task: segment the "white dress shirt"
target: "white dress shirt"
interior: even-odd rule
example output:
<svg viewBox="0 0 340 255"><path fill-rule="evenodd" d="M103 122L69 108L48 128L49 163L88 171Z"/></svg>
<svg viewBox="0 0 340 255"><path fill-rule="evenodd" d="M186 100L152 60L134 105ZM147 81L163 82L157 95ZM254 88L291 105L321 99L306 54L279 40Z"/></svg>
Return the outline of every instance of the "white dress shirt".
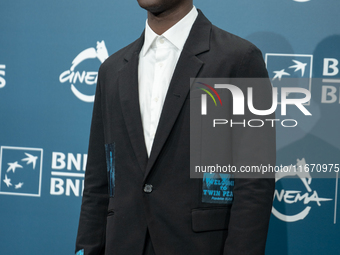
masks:
<svg viewBox="0 0 340 255"><path fill-rule="evenodd" d="M182 50L187 39L192 26L198 14L197 10L194 6L189 13L173 26L161 35L157 35L149 26L147 20L146 23L144 44L141 50L139 57L138 75L139 91L139 101L145 141L148 156L150 156L152 146L163 106L167 92L173 73Z"/></svg>

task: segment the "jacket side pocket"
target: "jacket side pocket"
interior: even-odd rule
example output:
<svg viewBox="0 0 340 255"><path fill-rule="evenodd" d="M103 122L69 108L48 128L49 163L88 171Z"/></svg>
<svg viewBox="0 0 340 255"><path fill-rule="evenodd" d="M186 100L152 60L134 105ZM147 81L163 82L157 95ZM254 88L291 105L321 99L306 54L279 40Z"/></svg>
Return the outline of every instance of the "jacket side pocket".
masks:
<svg viewBox="0 0 340 255"><path fill-rule="evenodd" d="M229 221L230 215L230 207L224 207L222 208L207 208L193 209L192 212L192 230L195 232L211 231L218 230L227 230L228 228Z"/></svg>

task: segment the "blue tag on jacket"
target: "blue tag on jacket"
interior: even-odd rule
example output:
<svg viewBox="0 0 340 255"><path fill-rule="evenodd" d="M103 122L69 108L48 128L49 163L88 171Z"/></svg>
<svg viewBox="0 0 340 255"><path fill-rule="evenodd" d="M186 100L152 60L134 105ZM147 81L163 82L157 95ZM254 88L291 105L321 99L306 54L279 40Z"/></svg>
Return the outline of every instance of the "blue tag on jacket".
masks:
<svg viewBox="0 0 340 255"><path fill-rule="evenodd" d="M80 250L74 255L84 255L84 249Z"/></svg>
<svg viewBox="0 0 340 255"><path fill-rule="evenodd" d="M233 194L234 182L233 175L229 174L211 173L205 173L203 177L202 192L202 202L207 203L232 204L233 200Z"/></svg>
<svg viewBox="0 0 340 255"><path fill-rule="evenodd" d="M108 181L109 193L110 197L114 197L115 189L115 144L113 143L109 144L105 144L106 156L107 169Z"/></svg>

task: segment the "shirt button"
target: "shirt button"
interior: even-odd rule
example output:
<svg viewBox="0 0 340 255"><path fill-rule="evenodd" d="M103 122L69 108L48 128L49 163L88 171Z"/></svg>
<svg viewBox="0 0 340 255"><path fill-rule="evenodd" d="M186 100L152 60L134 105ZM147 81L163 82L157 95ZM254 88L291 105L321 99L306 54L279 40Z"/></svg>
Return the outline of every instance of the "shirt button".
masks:
<svg viewBox="0 0 340 255"><path fill-rule="evenodd" d="M153 186L150 184L145 184L144 187L144 189L143 189L145 193L151 193L153 190Z"/></svg>
<svg viewBox="0 0 340 255"><path fill-rule="evenodd" d="M159 63L159 66L162 67L163 67L163 63Z"/></svg>
<svg viewBox="0 0 340 255"><path fill-rule="evenodd" d="M158 102L158 97L154 98L154 101L157 102Z"/></svg>
<svg viewBox="0 0 340 255"><path fill-rule="evenodd" d="M160 38L159 41L162 45L164 43L164 39L162 38Z"/></svg>

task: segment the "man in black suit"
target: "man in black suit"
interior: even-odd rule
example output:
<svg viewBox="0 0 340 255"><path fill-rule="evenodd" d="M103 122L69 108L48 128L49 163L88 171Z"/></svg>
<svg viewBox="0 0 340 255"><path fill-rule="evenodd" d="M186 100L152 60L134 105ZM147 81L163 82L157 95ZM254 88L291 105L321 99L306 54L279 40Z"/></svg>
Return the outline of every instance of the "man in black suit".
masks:
<svg viewBox="0 0 340 255"><path fill-rule="evenodd" d="M190 101L189 96L190 78L201 77L255 78L268 76L261 53L253 44L212 25L203 14L194 7L191 0L138 0L139 5L148 11L147 27L139 39L109 57L100 67L92 120L85 184L76 247L77 254L96 255L102 254L123 255L255 255L264 254L274 188L274 179L245 178L235 179L232 203L215 203L202 199L203 179L190 179ZM275 164L275 129L266 126L262 128L238 128L230 134L225 157L226 161L236 166L255 164ZM257 89L261 97L259 101L267 110L270 105L271 85L265 84Z"/></svg>

